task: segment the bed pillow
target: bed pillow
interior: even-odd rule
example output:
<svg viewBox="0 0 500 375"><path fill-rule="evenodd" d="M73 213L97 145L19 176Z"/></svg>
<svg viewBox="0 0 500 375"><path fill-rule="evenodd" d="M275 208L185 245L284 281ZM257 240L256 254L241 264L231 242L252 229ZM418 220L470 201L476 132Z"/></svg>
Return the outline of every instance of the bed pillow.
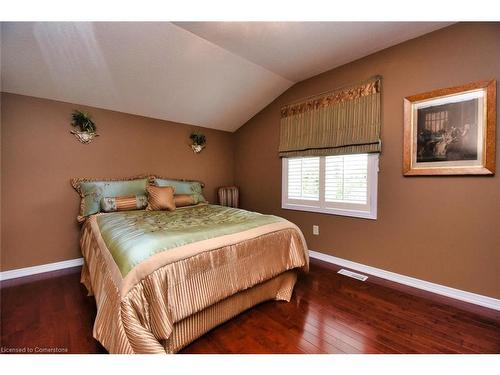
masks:
<svg viewBox="0 0 500 375"><path fill-rule="evenodd" d="M83 222L88 216L98 213L101 209L101 200L105 197L117 197L139 195L145 195L148 184L148 176L139 176L124 179L108 180L104 180L80 178L71 179L71 184L79 194L81 198L80 208L80 212L77 218L79 222Z"/></svg>
<svg viewBox="0 0 500 375"><path fill-rule="evenodd" d="M203 184L198 181L186 181L170 179L167 179L156 177L153 182L155 186L173 186L175 189L175 195L191 195L192 197L193 204L203 203L207 202L205 198L202 193ZM185 197L178 199L178 201L182 200L183 202L187 202Z"/></svg>
<svg viewBox="0 0 500 375"><path fill-rule="evenodd" d="M147 187L148 200L148 204L146 210L163 210L174 211L176 208L174 197L175 188L171 186L167 186L161 187L151 185Z"/></svg>
<svg viewBox="0 0 500 375"><path fill-rule="evenodd" d="M183 207L195 205L202 202L199 202L197 196L193 194L175 194L174 196L174 200L176 207Z"/></svg>
<svg viewBox="0 0 500 375"><path fill-rule="evenodd" d="M101 211L108 212L124 211L135 210L141 210L146 208L148 204L148 200L146 195L132 195L134 196L110 197L106 197L102 198L100 203L101 207Z"/></svg>

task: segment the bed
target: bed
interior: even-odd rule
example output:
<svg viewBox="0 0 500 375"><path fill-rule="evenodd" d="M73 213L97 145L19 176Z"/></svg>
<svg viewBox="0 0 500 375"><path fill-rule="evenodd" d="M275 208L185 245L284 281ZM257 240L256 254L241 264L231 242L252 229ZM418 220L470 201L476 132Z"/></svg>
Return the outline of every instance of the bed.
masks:
<svg viewBox="0 0 500 375"><path fill-rule="evenodd" d="M203 204L170 211L153 211L139 210L93 214L83 222L80 244L84 260L81 279L90 294L95 296L97 309L93 335L110 353L175 353L211 329L255 305L267 300L290 300L298 273L308 269L307 247L301 231L292 223L282 218L233 208L207 204Z"/></svg>

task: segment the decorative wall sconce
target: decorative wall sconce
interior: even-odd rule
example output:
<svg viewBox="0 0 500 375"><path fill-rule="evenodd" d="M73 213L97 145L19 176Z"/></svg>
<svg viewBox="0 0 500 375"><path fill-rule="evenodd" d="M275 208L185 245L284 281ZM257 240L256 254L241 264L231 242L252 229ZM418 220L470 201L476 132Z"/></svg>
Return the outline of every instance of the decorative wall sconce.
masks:
<svg viewBox="0 0 500 375"><path fill-rule="evenodd" d="M195 132L191 133L190 138L192 142L191 147L194 153L200 153L204 148L206 144L206 136L203 134L198 132Z"/></svg>
<svg viewBox="0 0 500 375"><path fill-rule="evenodd" d="M72 130L71 132L81 143L86 144L90 143L96 136L100 136L96 132L96 128L95 124L87 113L78 110L74 110L72 114L72 121L71 125L80 130Z"/></svg>

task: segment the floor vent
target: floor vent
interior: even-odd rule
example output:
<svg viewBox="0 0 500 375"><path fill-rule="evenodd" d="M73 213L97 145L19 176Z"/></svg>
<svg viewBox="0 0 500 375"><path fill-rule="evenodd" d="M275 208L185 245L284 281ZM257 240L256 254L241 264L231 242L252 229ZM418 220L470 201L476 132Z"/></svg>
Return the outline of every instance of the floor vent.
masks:
<svg viewBox="0 0 500 375"><path fill-rule="evenodd" d="M361 274L346 270L347 269L342 269L338 271L338 273L361 281L366 281L368 278L369 277Z"/></svg>

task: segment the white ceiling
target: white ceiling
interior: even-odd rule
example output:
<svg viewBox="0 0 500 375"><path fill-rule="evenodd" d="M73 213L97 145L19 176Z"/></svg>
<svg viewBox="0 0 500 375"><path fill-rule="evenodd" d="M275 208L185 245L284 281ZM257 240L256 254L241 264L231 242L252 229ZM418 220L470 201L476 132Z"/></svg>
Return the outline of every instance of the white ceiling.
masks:
<svg viewBox="0 0 500 375"><path fill-rule="evenodd" d="M1 79L2 91L75 103L233 132L288 88L295 83L358 58L448 25L449 23L424 22L398 23L370 22L357 23L335 22L190 22L177 23L161 22L120 22L66 23L45 22L41 23L2 23Z"/></svg>
<svg viewBox="0 0 500 375"><path fill-rule="evenodd" d="M176 22L175 24L183 28L281 76L293 82L298 82L375 52L446 26L451 23L423 22Z"/></svg>

